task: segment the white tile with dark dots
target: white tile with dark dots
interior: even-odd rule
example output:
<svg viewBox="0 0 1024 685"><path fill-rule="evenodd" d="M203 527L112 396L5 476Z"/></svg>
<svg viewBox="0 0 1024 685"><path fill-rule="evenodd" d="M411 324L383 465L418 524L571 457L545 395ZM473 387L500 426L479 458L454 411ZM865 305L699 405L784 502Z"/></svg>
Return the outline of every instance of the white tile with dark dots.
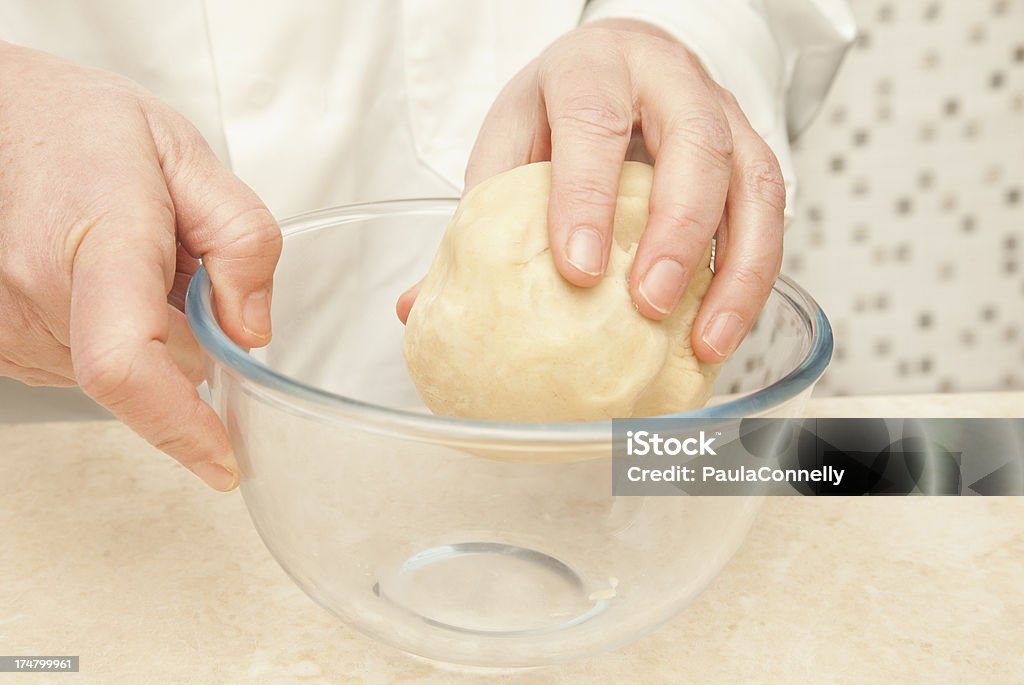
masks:
<svg viewBox="0 0 1024 685"><path fill-rule="evenodd" d="M783 271L795 277L823 304L835 327L837 353L818 390L823 394L863 394L1024 389L1024 17L1024 0L851 0L862 31L816 120L795 145L799 186L796 217L787 231Z"/></svg>

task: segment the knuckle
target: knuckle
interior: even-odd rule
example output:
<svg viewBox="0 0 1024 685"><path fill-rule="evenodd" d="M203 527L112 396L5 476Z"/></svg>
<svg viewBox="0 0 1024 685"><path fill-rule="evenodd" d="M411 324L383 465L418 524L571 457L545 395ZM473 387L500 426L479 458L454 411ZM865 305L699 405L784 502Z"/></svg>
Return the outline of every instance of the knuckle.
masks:
<svg viewBox="0 0 1024 685"><path fill-rule="evenodd" d="M196 396L190 400L179 405L169 408L167 415L153 418L145 437L154 447L171 456L187 467L223 456L223 450L218 445L219 441L208 433L211 417L215 423L220 424L211 408Z"/></svg>
<svg viewBox="0 0 1024 685"><path fill-rule="evenodd" d="M600 138L623 138L632 134L633 122L632 112L624 105L608 97L591 95L577 96L569 100L561 111L556 115L551 123L553 129L570 130L575 133Z"/></svg>
<svg viewBox="0 0 1024 685"><path fill-rule="evenodd" d="M33 256L19 255L16 250L0 249L0 286L11 295L18 297L28 298L38 290L40 279L36 261Z"/></svg>
<svg viewBox="0 0 1024 685"><path fill-rule="evenodd" d="M173 428L168 428L150 439L150 443L159 450L169 455L188 455L194 461L202 461L202 455L196 455L197 441L194 435L189 431L183 431ZM174 425L189 425L189 422L185 421Z"/></svg>
<svg viewBox="0 0 1024 685"><path fill-rule="evenodd" d="M156 192L141 190L129 182L118 185L111 185L113 192L91 196L74 207L74 212L60 240L54 242L51 259L68 276L69 282L82 245L88 241L103 245L96 253L105 254L117 249L119 241L128 235L123 226L153 229L151 236L167 249L172 243L160 239L169 234L173 235L176 219L175 209L169 197ZM130 206L118 206L118 198L131 198ZM102 232L102 236L92 237L94 232Z"/></svg>
<svg viewBox="0 0 1024 685"><path fill-rule="evenodd" d="M223 204L205 223L212 228L201 238L195 246L200 254L215 253L210 255L222 261L240 258L246 258L254 254L271 254L276 258L281 252L282 238L279 226L267 208L260 206L250 206L229 213Z"/></svg>
<svg viewBox="0 0 1024 685"><path fill-rule="evenodd" d="M166 135L160 137L157 141L158 154L161 167L170 179L187 179L188 175L194 172L197 166L194 162L196 155L196 149L192 137L185 135Z"/></svg>
<svg viewBox="0 0 1024 685"><path fill-rule="evenodd" d="M261 254L271 253L276 256L280 254L282 243L282 237L280 228L267 208L261 206L244 210L235 215L225 224L228 236L242 236L235 239L236 243L245 243L248 252L256 251Z"/></svg>
<svg viewBox="0 0 1024 685"><path fill-rule="evenodd" d="M578 30L568 32L559 37L545 49L537 63L542 84L568 76L572 76L575 71L591 68L596 64L605 64L623 59L622 50L623 41L619 31L589 23Z"/></svg>
<svg viewBox="0 0 1024 685"><path fill-rule="evenodd" d="M76 256L84 240L95 227L107 219L111 212L109 208L98 206L94 201L87 204L78 214L77 218L71 221L61 241L56 243L54 261L62 265L66 270L71 270Z"/></svg>
<svg viewBox="0 0 1024 685"><path fill-rule="evenodd" d="M775 278L775 274L771 274L763 269L756 268L752 265L739 265L731 272L731 279L741 286L743 290L747 292L766 293L770 290L774 283Z"/></svg>
<svg viewBox="0 0 1024 685"><path fill-rule="evenodd" d="M787 203L785 180L777 162L774 157L762 159L748 166L744 169L741 175L744 193L752 201L767 205L776 210L783 211Z"/></svg>
<svg viewBox="0 0 1024 685"><path fill-rule="evenodd" d="M699 214L693 207L685 203L676 201L665 203L652 207L652 211L665 219L673 227L674 235L704 235L706 228L698 218Z"/></svg>
<svg viewBox="0 0 1024 685"><path fill-rule="evenodd" d="M208 145L205 139L195 126L172 108L153 98L145 98L140 101L140 107L156 147L161 167L169 178L180 177L194 172L199 166L196 162L201 153L208 151Z"/></svg>
<svg viewBox="0 0 1024 685"><path fill-rule="evenodd" d="M677 121L672 127L672 134L679 140L683 141L699 154L719 166L728 167L731 163L734 151L734 143L731 130L724 118L711 111L707 111L699 113L693 113Z"/></svg>
<svg viewBox="0 0 1024 685"><path fill-rule="evenodd" d="M563 185L560 192L568 204L575 206L589 206L604 209L614 209L617 199L617 187L613 184L601 181L593 178L581 177Z"/></svg>
<svg viewBox="0 0 1024 685"><path fill-rule="evenodd" d="M742 111L736 96L729 90L714 82L712 86L714 92L723 104L728 107L732 108L736 110Z"/></svg>
<svg viewBox="0 0 1024 685"><path fill-rule="evenodd" d="M681 42L671 41L669 42L659 42L659 46L668 48L673 58L690 70L695 71L707 80L707 75L705 65L697 55L686 45Z"/></svg>
<svg viewBox="0 0 1024 685"><path fill-rule="evenodd" d="M76 351L73 357L76 378L83 391L99 404L115 410L129 400L134 390L135 369L140 351L127 344L118 342L104 344L92 343Z"/></svg>

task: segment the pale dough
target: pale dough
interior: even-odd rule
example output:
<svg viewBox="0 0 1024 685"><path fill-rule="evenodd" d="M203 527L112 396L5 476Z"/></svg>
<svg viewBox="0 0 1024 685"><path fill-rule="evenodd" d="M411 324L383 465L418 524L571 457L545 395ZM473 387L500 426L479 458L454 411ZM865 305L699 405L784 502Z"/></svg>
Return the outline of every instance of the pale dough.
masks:
<svg viewBox="0 0 1024 685"><path fill-rule="evenodd" d="M594 421L671 413L702 406L708 401L719 366L700 363L693 354L689 337L698 306L711 281L710 246L675 312L660 323L639 314L629 296L627 281L635 249L646 222L653 169L645 164L627 161L621 178L614 225L614 244L605 278L592 289L572 286L556 270L548 244L547 219L551 163L541 162L516 168L481 183L464 196L448 228L409 317L403 346L410 374L426 405L436 414L485 419L532 422Z"/></svg>

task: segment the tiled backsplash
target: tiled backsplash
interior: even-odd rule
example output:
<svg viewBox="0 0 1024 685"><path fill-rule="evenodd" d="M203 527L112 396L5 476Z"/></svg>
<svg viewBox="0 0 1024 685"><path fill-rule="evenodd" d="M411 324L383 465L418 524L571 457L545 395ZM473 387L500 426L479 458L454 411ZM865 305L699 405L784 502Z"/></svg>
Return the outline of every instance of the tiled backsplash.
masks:
<svg viewBox="0 0 1024 685"><path fill-rule="evenodd" d="M836 358L818 390L823 394L901 393L1024 388L1024 17L1024 0L853 0L861 33L818 117L798 142L796 155L800 184L797 217L787 232L784 269L822 302L836 329Z"/></svg>

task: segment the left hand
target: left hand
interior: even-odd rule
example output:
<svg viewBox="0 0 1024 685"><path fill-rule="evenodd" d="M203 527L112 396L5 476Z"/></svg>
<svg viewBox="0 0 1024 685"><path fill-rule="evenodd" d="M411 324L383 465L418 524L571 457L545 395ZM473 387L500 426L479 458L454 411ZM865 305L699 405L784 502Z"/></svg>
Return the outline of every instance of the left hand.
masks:
<svg viewBox="0 0 1024 685"><path fill-rule="evenodd" d="M712 81L692 52L655 26L631 20L605 20L575 29L555 42L506 84L481 127L466 173L466 189L493 175L527 163L551 160L552 184L549 211L549 238L557 269L569 282L585 288L599 283L607 266L619 177L633 133L639 133L655 167L648 222L634 258L629 287L638 311L655 321L667 317L675 307L713 236L717 236L714 278L694 323L692 345L699 360L718 363L730 355L744 338L767 299L781 264L785 188L780 167L770 148L753 129L732 95ZM415 287L399 299L399 317L405 322L417 292Z"/></svg>

